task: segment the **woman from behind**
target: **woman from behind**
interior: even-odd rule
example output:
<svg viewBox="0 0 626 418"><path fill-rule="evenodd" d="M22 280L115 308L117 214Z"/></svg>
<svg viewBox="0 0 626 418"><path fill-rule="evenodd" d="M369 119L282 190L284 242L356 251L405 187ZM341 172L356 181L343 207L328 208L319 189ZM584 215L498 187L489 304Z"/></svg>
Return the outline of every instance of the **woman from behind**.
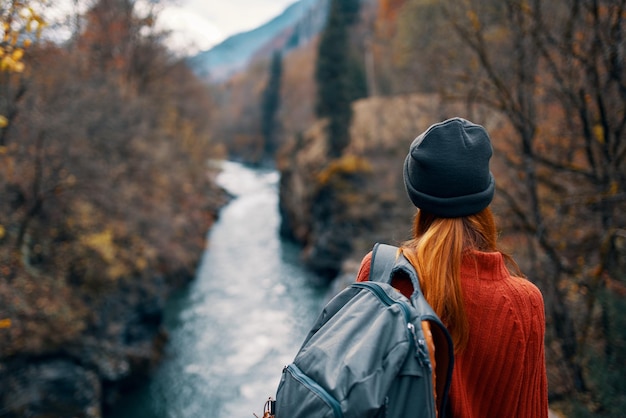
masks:
<svg viewBox="0 0 626 418"><path fill-rule="evenodd" d="M401 250L417 271L424 296L449 330L454 344L455 358L447 416L458 418L544 418L548 416L547 383L544 353L545 318L543 298L538 288L523 277L515 261L497 248L497 227L489 205L494 197L495 181L489 167L492 150L490 138L484 127L460 118L454 118L431 126L412 142L404 164L404 181L409 198L418 209L414 220L412 239L402 245ZM363 259L357 281L368 280L372 253ZM409 282L398 282L395 287L408 297L413 290Z"/></svg>

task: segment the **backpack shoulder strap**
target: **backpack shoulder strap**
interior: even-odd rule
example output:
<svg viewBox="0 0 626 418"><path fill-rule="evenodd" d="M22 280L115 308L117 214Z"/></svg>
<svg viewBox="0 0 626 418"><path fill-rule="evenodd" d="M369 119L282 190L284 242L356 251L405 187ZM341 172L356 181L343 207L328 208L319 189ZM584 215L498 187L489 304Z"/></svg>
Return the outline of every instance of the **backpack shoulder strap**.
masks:
<svg viewBox="0 0 626 418"><path fill-rule="evenodd" d="M372 257L369 280L374 281L389 283L397 276L410 280L413 287L413 293L410 299L413 305L423 316L423 321L429 321L433 326L428 325L433 334L425 336L429 342L429 347L433 345L440 348L435 350L435 368L434 373L437 377L435 386L438 413L439 417L447 416L446 409L454 362L453 344L449 333L441 321L423 297L417 273L412 265L399 251L398 247L385 244L376 243L372 251Z"/></svg>
<svg viewBox="0 0 626 418"><path fill-rule="evenodd" d="M371 262L369 280L379 282L390 283L392 271L396 263L398 256L398 248L387 244L376 243L373 248Z"/></svg>
<svg viewBox="0 0 626 418"><path fill-rule="evenodd" d="M408 260L403 255L399 253L399 248L388 244L376 243L373 249L369 280L387 283L391 284L394 277L398 273L404 275L411 283L413 287L415 295L421 291L419 280L414 268Z"/></svg>

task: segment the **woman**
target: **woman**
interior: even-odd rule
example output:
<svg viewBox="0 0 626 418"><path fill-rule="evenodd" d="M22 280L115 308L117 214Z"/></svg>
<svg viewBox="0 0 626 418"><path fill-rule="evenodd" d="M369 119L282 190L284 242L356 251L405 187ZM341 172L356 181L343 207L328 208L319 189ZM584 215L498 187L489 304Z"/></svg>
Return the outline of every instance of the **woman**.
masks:
<svg viewBox="0 0 626 418"><path fill-rule="evenodd" d="M454 118L431 126L412 143L404 164L404 181L409 198L418 209L413 226L413 238L401 247L401 251L417 270L425 297L447 327L454 342L455 355L449 407L451 417L476 418L540 418L548 416L547 383L544 353L545 315L542 295L535 285L523 278L514 260L496 248L497 230L489 205L493 198L496 183L488 167L492 149L489 136L483 127L460 118ZM357 281L368 281L371 253L363 259ZM396 287L407 297L413 292L409 283L399 282Z"/></svg>

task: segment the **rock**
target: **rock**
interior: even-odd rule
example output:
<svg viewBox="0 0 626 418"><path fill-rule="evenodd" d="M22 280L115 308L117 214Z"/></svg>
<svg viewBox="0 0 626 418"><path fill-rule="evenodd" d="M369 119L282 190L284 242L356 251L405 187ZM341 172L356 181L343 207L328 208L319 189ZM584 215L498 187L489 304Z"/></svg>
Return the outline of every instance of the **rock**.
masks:
<svg viewBox="0 0 626 418"><path fill-rule="evenodd" d="M87 370L67 359L54 359L16 365L0 373L0 405L4 405L0 413L1 417L10 418L26 417L35 418L62 417L87 418L101 418L100 404L102 388L99 378L95 372Z"/></svg>

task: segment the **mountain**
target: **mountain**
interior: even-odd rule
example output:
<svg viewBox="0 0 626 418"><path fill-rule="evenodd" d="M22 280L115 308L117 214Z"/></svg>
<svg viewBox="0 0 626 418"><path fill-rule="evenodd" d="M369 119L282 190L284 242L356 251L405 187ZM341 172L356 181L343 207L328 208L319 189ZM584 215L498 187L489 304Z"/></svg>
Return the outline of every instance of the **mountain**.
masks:
<svg viewBox="0 0 626 418"><path fill-rule="evenodd" d="M257 28L231 36L209 50L201 52L187 60L194 72L204 79L216 82L223 81L238 71L243 69L254 58L267 56L277 49L284 51L295 48L306 43L318 34L323 29L328 13L329 0L300 0L287 7L283 13Z"/></svg>

